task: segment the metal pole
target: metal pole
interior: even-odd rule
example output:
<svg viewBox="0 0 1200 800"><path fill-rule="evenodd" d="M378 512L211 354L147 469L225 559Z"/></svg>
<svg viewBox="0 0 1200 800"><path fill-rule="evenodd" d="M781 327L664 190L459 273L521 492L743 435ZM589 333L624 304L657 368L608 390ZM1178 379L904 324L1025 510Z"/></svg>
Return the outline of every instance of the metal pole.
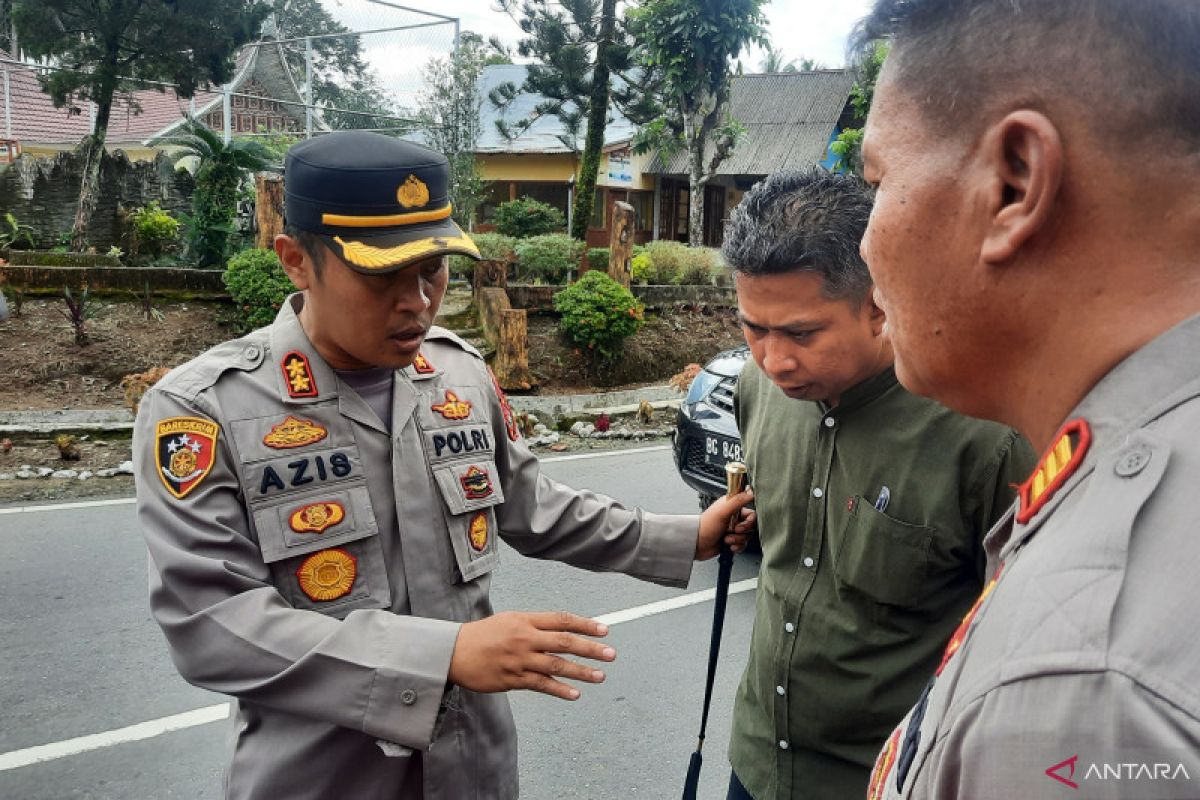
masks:
<svg viewBox="0 0 1200 800"><path fill-rule="evenodd" d="M459 18L454 18L454 28L453 51L456 55L460 45L461 26Z"/></svg>
<svg viewBox="0 0 1200 800"><path fill-rule="evenodd" d="M312 38L310 37L305 39L306 71L306 138L311 138L313 129L313 51Z"/></svg>
<svg viewBox="0 0 1200 800"><path fill-rule="evenodd" d="M448 21L453 21L458 22L457 18L426 11L382 0L369 0L369 2L397 9L411 12Z"/></svg>
<svg viewBox="0 0 1200 800"><path fill-rule="evenodd" d="M232 137L232 133L231 110L232 106L231 101L231 86L227 83L223 88L223 117L224 125L223 140L225 144L230 144Z"/></svg>

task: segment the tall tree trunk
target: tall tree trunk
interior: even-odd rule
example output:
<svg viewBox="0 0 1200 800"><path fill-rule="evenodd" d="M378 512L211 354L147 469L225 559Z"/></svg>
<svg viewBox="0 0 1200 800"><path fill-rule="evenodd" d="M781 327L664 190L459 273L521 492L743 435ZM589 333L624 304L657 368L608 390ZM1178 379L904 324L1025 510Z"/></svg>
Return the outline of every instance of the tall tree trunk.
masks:
<svg viewBox="0 0 1200 800"><path fill-rule="evenodd" d="M595 196L595 188L606 127L610 88L609 50L615 34L616 0L602 0L600 39L596 52L596 62L593 68L588 123L579 179L576 187L571 234L576 239L585 240L592 216Z"/></svg>
<svg viewBox="0 0 1200 800"><path fill-rule="evenodd" d="M88 246L87 236L89 223L98 203L97 192L101 165L104 153L107 130L111 113L113 95L115 91L115 78L102 82L100 95L95 101L97 106L96 117L92 135L84 141L84 164L77 212L72 229L71 248L72 252L85 252Z"/></svg>
<svg viewBox="0 0 1200 800"><path fill-rule="evenodd" d="M703 245L703 229L705 190L709 177L705 170L704 161L705 145L709 135L709 126L704 119L690 121L688 139L689 177L688 236L690 246L698 247Z"/></svg>

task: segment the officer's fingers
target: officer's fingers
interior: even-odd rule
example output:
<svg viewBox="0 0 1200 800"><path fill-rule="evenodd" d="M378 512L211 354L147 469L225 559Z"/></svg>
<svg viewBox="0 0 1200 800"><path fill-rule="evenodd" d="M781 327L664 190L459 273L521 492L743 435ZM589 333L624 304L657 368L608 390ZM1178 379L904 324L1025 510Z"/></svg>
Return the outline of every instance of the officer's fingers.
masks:
<svg viewBox="0 0 1200 800"><path fill-rule="evenodd" d="M615 661L616 653L615 649L608 645L569 633L545 631L535 641L534 645L537 650L543 653L554 653L570 655L601 661Z"/></svg>
<svg viewBox="0 0 1200 800"><path fill-rule="evenodd" d="M724 540L735 553L740 553L745 550L749 537L744 534L731 534L726 536Z"/></svg>
<svg viewBox="0 0 1200 800"><path fill-rule="evenodd" d="M558 612L544 612L532 613L528 615L530 622L537 628L544 631L558 631L581 634L588 636L602 637L608 634L607 626L593 620L563 611Z"/></svg>
<svg viewBox="0 0 1200 800"><path fill-rule="evenodd" d="M757 519L756 513L751 510L743 510L739 521L735 524L734 531L740 534L747 534L755 528Z"/></svg>
<svg viewBox="0 0 1200 800"><path fill-rule="evenodd" d="M724 510L727 514L731 515L743 508L755 500L752 488L747 488L735 495L722 498L726 506Z"/></svg>
<svg viewBox="0 0 1200 800"><path fill-rule="evenodd" d="M580 690L556 680L544 673L530 672L525 677L523 688L545 694L565 700L575 700L579 698Z"/></svg>
<svg viewBox="0 0 1200 800"><path fill-rule="evenodd" d="M566 678L591 683L602 683L605 679L605 673L601 670L591 666L577 663L557 655L549 654L543 654L534 659L531 665L532 670L541 674L558 678Z"/></svg>

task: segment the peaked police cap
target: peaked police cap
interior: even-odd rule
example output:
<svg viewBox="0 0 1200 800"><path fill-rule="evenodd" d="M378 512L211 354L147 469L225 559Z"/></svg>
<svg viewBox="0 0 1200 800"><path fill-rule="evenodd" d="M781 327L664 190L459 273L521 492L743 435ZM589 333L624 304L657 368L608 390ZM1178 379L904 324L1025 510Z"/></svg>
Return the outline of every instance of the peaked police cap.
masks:
<svg viewBox="0 0 1200 800"><path fill-rule="evenodd" d="M451 218L452 209L449 197L450 168L445 156L414 143L371 132L339 131L304 141L290 148L285 159L285 212L288 225L317 234L354 270L368 274L391 272L421 260L445 254L461 254L480 259L476 245Z"/></svg>

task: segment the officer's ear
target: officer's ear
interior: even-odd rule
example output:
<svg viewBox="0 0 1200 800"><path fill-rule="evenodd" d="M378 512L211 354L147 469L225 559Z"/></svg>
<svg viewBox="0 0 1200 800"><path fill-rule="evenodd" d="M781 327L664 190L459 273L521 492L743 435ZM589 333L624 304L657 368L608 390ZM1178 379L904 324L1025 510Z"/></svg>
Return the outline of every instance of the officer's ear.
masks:
<svg viewBox="0 0 1200 800"><path fill-rule="evenodd" d="M285 272L293 284L300 290L306 290L316 278L316 266L312 262L311 257L305 248L294 237L284 234L278 234L274 240L274 249Z"/></svg>

